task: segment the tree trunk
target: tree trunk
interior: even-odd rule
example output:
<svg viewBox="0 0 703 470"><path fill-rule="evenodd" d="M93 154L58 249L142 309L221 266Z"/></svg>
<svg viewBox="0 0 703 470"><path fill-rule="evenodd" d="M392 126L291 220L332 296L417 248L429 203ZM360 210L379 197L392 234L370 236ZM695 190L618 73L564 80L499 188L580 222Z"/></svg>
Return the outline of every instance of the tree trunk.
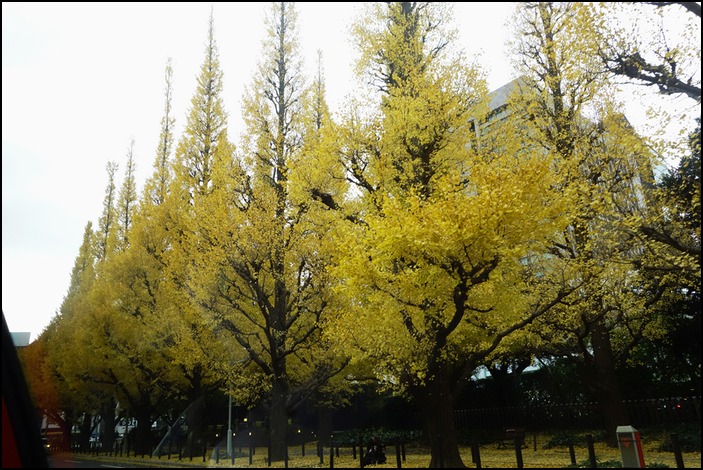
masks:
<svg viewBox="0 0 703 470"><path fill-rule="evenodd" d="M207 404L203 395L193 401L182 414L186 419L185 423L187 426L187 435L184 452L188 455L198 456L202 455L205 442L204 431L204 418L207 413ZM159 443L154 443L153 448Z"/></svg>
<svg viewBox="0 0 703 470"><path fill-rule="evenodd" d="M108 403L104 404L101 411L101 416L104 422L104 432L102 442L104 449L113 449L116 435L115 430L116 423L115 410L115 402L112 398Z"/></svg>
<svg viewBox="0 0 703 470"><path fill-rule="evenodd" d="M318 419L318 438L320 442L324 445L330 445L332 435L333 431L332 410L329 408L322 406L317 407Z"/></svg>
<svg viewBox="0 0 703 470"><path fill-rule="evenodd" d="M281 461L285 459L285 454L287 447L287 420L288 416L286 404L287 394L288 389L286 385L282 380L274 379L271 396L271 407L269 419L269 426L270 451L271 461Z"/></svg>
<svg viewBox="0 0 703 470"><path fill-rule="evenodd" d="M57 421L62 432L62 436L60 445L61 450L65 451L71 449L72 451L72 432L74 421L70 419L64 420L62 419Z"/></svg>
<svg viewBox="0 0 703 470"><path fill-rule="evenodd" d="M466 468L459 452L454 419L454 398L449 377L445 371L441 371L425 385L424 393L420 393L424 401L423 416L430 441L431 457L429 468Z"/></svg>
<svg viewBox="0 0 703 470"><path fill-rule="evenodd" d="M134 441L132 442L133 450L139 455L147 455L151 454L151 414L149 409L145 407L135 407L134 414L137 421L137 427L134 436Z"/></svg>
<svg viewBox="0 0 703 470"><path fill-rule="evenodd" d="M607 433L607 443L609 447L617 447L617 437L616 430L618 426L629 425L629 419L621 397L620 389L615 368L614 359L609 333L601 320L593 325L592 341L595 371L594 376L596 382L593 386L604 415L604 420Z"/></svg>
<svg viewBox="0 0 703 470"><path fill-rule="evenodd" d="M80 432L80 446L81 450L85 451L90 449L90 440L92 429L92 416L86 413L83 417L81 422L79 426Z"/></svg>

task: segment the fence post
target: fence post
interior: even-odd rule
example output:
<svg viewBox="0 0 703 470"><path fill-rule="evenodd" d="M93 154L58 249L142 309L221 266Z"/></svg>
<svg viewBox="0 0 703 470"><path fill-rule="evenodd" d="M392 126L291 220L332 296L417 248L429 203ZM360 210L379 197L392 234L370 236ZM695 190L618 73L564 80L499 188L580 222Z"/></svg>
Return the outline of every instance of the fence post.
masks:
<svg viewBox="0 0 703 470"><path fill-rule="evenodd" d="M517 468L523 468L522 446L523 440L524 438L517 436L515 437L514 438L514 448L515 448Z"/></svg>
<svg viewBox="0 0 703 470"><path fill-rule="evenodd" d="M476 466L476 468L480 469L482 468L480 454L480 447L478 443L475 439L474 440L473 438L471 447L472 451L472 460L473 462Z"/></svg>
<svg viewBox="0 0 703 470"><path fill-rule="evenodd" d="M533 434L533 451L536 452L537 450L537 434L535 431Z"/></svg>
<svg viewBox="0 0 703 470"><path fill-rule="evenodd" d="M251 432L249 432L249 465L252 465L253 459L254 448L253 444L253 440Z"/></svg>
<svg viewBox="0 0 703 470"><path fill-rule="evenodd" d="M587 448L588 446L589 462L590 462L591 468L597 468L597 461L594 448L594 444L593 440L592 435L588 434L586 436Z"/></svg>
<svg viewBox="0 0 703 470"><path fill-rule="evenodd" d="M396 439L395 448L397 468L402 468L401 459L400 448L400 444L398 440L399 439Z"/></svg>
<svg viewBox="0 0 703 470"><path fill-rule="evenodd" d="M672 446L675 457L677 468L685 468L684 465L679 438L677 433L671 433L670 436L672 442Z"/></svg>
<svg viewBox="0 0 703 470"><path fill-rule="evenodd" d="M359 452L360 468L364 468L364 462L363 445L363 441L361 437L359 440Z"/></svg>
<svg viewBox="0 0 703 470"><path fill-rule="evenodd" d="M334 444L331 440L330 445L330 468L333 469L334 467Z"/></svg>
<svg viewBox="0 0 703 470"><path fill-rule="evenodd" d="M573 440L571 439L569 439L569 441L568 445L571 463L571 464L575 465L576 464L576 460L574 447Z"/></svg>

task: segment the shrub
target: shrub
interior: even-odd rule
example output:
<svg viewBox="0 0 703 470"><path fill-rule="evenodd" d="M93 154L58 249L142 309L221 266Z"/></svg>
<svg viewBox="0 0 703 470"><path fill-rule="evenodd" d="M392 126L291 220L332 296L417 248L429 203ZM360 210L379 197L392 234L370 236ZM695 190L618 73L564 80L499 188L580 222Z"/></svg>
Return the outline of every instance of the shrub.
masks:
<svg viewBox="0 0 703 470"><path fill-rule="evenodd" d="M596 468L621 468L622 466L621 462L617 460L609 460L603 461L596 459ZM591 465L590 460L583 460L575 464L571 464L566 467L568 468L592 468Z"/></svg>
<svg viewBox="0 0 703 470"><path fill-rule="evenodd" d="M701 431L700 426L689 424L680 424L670 429L667 433L660 446L660 450L666 452L673 452L673 442L670 435L674 433L678 435L678 439L681 451L686 452L701 452Z"/></svg>
<svg viewBox="0 0 703 470"><path fill-rule="evenodd" d="M591 432L580 433L558 432L551 436L543 446L543 448L548 449L556 447L568 447L570 443L578 447L584 447L587 445L586 436L591 435L594 442L606 440L606 433L603 431L593 431Z"/></svg>

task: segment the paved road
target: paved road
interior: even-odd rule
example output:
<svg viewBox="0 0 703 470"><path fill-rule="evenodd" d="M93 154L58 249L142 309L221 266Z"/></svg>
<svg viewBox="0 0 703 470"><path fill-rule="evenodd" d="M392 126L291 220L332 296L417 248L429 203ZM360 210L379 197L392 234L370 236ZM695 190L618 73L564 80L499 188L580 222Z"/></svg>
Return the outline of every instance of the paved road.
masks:
<svg viewBox="0 0 703 470"><path fill-rule="evenodd" d="M49 467L52 468L148 468L155 468L155 462L149 461L142 464L139 462L112 462L101 459L97 459L78 454L64 453L66 454L52 454L49 458ZM165 468L207 468L207 464L198 465L197 463L181 464L173 462L164 462L164 465L158 465Z"/></svg>

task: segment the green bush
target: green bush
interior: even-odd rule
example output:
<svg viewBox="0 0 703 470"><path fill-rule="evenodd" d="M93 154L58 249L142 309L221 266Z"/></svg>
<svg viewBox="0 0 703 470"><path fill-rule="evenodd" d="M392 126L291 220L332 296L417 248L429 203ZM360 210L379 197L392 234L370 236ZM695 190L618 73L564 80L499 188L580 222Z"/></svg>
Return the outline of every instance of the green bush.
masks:
<svg viewBox="0 0 703 470"><path fill-rule="evenodd" d="M336 445L352 447L358 445L361 441L365 447L373 436L378 437L384 445L392 445L397 442L406 443L414 441L420 438L422 434L421 431L413 430L398 430L382 428L371 429L353 430L334 433L333 439Z"/></svg>
<svg viewBox="0 0 703 470"><path fill-rule="evenodd" d="M570 443L576 446L585 446L585 437L577 434L566 432L560 432L553 435L545 442L543 446L545 449L549 449L557 447L568 447Z"/></svg>
<svg viewBox="0 0 703 470"><path fill-rule="evenodd" d="M673 427L667 431L665 436L660 446L660 451L669 452L673 452L674 450L673 442L671 438L671 434L677 434L681 452L701 452L701 430L699 425L689 424L682 424Z"/></svg>
<svg viewBox="0 0 703 470"><path fill-rule="evenodd" d="M622 468L622 463L618 460L609 460L603 461L596 459L596 468ZM589 460L584 460L576 464L570 464L565 468L592 468ZM671 468L667 465L662 463L655 463L646 464L645 467L648 468Z"/></svg>
<svg viewBox="0 0 703 470"><path fill-rule="evenodd" d="M596 458L596 468L621 468L622 464L619 460L610 460L602 461ZM571 464L566 467L568 468L592 468L591 465L590 460L583 460L575 464Z"/></svg>
<svg viewBox="0 0 703 470"><path fill-rule="evenodd" d="M559 432L554 434L547 440L543 446L543 448L548 449L558 447L568 447L570 443L577 447L586 447L587 443L586 436L591 435L593 442L606 441L606 433L603 431L593 431L591 432L578 433L570 432Z"/></svg>

